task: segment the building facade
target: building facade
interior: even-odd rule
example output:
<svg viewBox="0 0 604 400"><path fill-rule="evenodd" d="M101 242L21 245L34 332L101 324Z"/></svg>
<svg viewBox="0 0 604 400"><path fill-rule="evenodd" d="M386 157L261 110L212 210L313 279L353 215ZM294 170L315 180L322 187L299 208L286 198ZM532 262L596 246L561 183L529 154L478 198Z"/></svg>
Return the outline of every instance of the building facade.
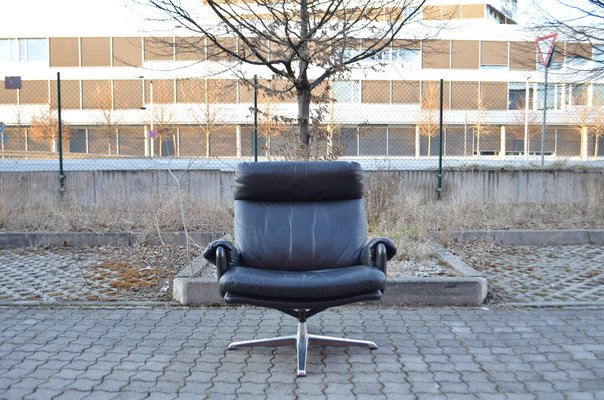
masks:
<svg viewBox="0 0 604 400"><path fill-rule="evenodd" d="M429 23L447 21L447 28L428 40L411 40L403 35L382 52L350 72L345 79L327 81L318 91L327 94L319 103L323 111L322 127L339 142L339 154L351 157L391 157L420 159L437 155L438 114L442 78L445 157L471 159L482 158L525 159L536 156L541 150L541 127L544 104L547 109L547 129L543 149L549 158L587 159L604 156L604 82L586 80L581 72L601 62L590 44L558 40L550 69L547 99L544 95L544 71L537 54L534 35L516 23L516 2L512 0L486 1L440 1L430 2L417 17ZM135 23L117 26L69 27L30 29L26 26L0 27L0 89L1 153L6 157L46 157L57 149L56 117L59 100L65 136L63 147L66 154L75 157L250 157L254 152L252 103L254 95L251 85L235 77L231 71L232 59L216 51L208 40L176 27L172 29L148 29L149 21L141 18ZM287 144L291 124L287 118L295 118L297 107L295 94L260 96L260 155L279 156L279 149ZM262 68L248 67L248 76L258 74L261 85L281 89L285 82L271 78ZM223 38L229 47L238 48L237 39ZM328 145L321 152L331 151Z"/></svg>

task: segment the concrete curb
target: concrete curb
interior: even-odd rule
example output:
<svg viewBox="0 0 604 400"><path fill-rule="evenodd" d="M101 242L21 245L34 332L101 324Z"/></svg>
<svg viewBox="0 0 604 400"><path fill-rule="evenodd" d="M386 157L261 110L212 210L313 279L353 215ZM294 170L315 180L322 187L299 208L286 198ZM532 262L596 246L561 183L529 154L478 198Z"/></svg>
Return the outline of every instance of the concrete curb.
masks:
<svg viewBox="0 0 604 400"><path fill-rule="evenodd" d="M42 232L0 232L0 247L53 246L78 247L103 246L127 246L139 243L151 245L172 244L186 244L184 232L169 232L159 235L125 232ZM471 241L492 241L499 244L508 245L553 245L604 244L604 230L590 229L583 230L519 230L491 231L473 230L452 232L447 237L452 240ZM198 243L208 243L223 236L223 233L201 232L189 232L190 238Z"/></svg>
<svg viewBox="0 0 604 400"><path fill-rule="evenodd" d="M488 282L481 274L447 251L439 245L435 245L435 249L441 257L461 274L457 277L392 279L387 281L386 288L381 301L383 305L408 305L471 306L477 306L482 304L487 296L488 288ZM217 283L214 279L194 277L196 267L176 276L173 281L173 299L183 305L211 305L222 304L223 300L219 294ZM203 263L199 258L194 264Z"/></svg>
<svg viewBox="0 0 604 400"><path fill-rule="evenodd" d="M520 230L498 231L463 231L453 232L449 235L449 239L465 241L490 241L504 245L559 245L604 244L604 230Z"/></svg>
<svg viewBox="0 0 604 400"><path fill-rule="evenodd" d="M139 243L158 246L164 244L186 244L186 239L183 232L169 232L158 235L152 235L139 233L123 232L104 232L100 233L92 232L0 232L0 247L54 246L61 247L83 247L106 246L128 246ZM195 232L189 232L189 237L197 243L208 243L224 235L217 233Z"/></svg>

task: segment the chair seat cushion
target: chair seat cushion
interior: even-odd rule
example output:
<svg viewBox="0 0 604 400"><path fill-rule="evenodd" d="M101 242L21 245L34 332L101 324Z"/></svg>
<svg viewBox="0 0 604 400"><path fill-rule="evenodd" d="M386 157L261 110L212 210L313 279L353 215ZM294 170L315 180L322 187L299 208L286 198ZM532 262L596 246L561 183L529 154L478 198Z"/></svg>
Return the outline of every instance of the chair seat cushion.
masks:
<svg viewBox="0 0 604 400"><path fill-rule="evenodd" d="M269 270L240 266L231 267L220 279L219 284L221 290L227 292L250 296L257 296L265 298L288 299L324 299L350 296L383 289L386 279L385 275L380 269L370 266L360 265L356 266L306 271L295 271Z"/></svg>

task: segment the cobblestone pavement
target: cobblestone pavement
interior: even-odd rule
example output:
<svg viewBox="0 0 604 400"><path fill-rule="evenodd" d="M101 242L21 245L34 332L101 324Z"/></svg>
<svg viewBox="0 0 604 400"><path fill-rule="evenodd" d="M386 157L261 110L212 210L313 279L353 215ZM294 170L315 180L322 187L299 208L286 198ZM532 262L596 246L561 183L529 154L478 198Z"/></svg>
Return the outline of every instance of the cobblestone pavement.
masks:
<svg viewBox="0 0 604 400"><path fill-rule="evenodd" d="M483 274L498 297L495 301L528 302L604 302L604 246L587 244L583 245L549 246L506 246L476 242L462 242L454 245L452 249L456 255Z"/></svg>
<svg viewBox="0 0 604 400"><path fill-rule="evenodd" d="M311 347L309 351L308 377L295 378L295 351L293 347L243 349L227 352L226 347L231 340L291 333L295 330L295 320L278 312L249 308L136 308L0 307L0 399L15 399L311 399L600 399L604 398L604 317L602 307L494 309L482 308L438 308L412 309L344 307L326 311L309 320L309 332L373 339L378 343L378 349L330 347Z"/></svg>
<svg viewBox="0 0 604 400"><path fill-rule="evenodd" d="M45 303L61 301L119 300L136 301L152 300L167 301L171 292L171 275L188 263L181 248L163 246L161 251L151 247L77 249L56 248L52 249L32 248L0 249L0 275L4 279L0 289L0 303L20 301L39 301ZM604 246L590 245L550 246L504 246L481 242L453 243L449 249L468 264L481 272L489 280L492 302L604 302Z"/></svg>
<svg viewBox="0 0 604 400"><path fill-rule="evenodd" d="M183 246L165 245L160 247L152 246L77 248L41 248L33 247L0 249L0 275L4 281L0 289L0 302L23 301L37 301L48 303L59 301L68 301L165 300L170 297L172 276L189 262ZM199 251L191 255L196 258Z"/></svg>

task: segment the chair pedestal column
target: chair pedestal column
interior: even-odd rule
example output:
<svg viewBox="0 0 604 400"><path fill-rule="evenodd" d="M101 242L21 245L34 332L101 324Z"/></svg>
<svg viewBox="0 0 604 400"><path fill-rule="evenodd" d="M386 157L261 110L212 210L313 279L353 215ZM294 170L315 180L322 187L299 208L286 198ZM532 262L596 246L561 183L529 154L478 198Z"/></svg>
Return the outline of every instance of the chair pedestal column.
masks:
<svg viewBox="0 0 604 400"><path fill-rule="evenodd" d="M309 344L315 344L321 346L356 346L367 347L370 349L377 349L377 345L371 341L341 338L308 334L306 322L299 322L296 335L253 340L234 342L229 345L227 349L232 350L243 347L248 347L259 346L268 347L294 345L295 343L297 350L297 376L301 377L306 376L306 364L308 348Z"/></svg>

